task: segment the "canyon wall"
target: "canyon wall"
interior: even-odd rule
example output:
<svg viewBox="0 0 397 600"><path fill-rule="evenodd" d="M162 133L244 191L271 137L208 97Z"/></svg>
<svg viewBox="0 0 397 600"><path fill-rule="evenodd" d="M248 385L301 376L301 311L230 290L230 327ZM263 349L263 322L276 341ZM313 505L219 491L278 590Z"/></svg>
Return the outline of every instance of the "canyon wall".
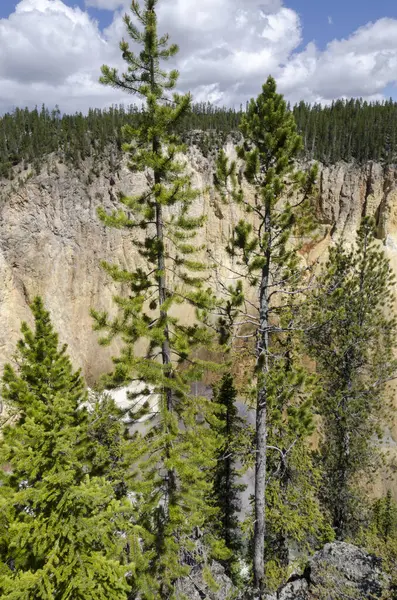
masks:
<svg viewBox="0 0 397 600"><path fill-rule="evenodd" d="M110 348L99 347L89 312L90 308L113 310L112 296L120 291L101 268L100 261L106 260L127 266L135 265L139 259L129 232L103 227L95 212L100 204L110 211L118 207L117 194L121 189L128 194L136 193L146 186L146 175L129 173L124 162L116 172L111 171L108 163L99 166L88 161L79 169L71 169L51 156L40 174L31 176L23 183L0 181L0 366L10 359L19 335L21 320L31 321L28 303L37 293L43 297L62 341L68 344L70 354L76 366L81 366L89 384L110 367L112 354L117 353L117 342ZM348 242L353 241L362 213L376 216L380 241L383 245L397 275L397 166L384 167L373 162L363 166L339 163L332 166L321 166L319 175L318 212L320 223L320 240L312 251L313 256L325 256L329 243L343 235ZM188 168L192 174L194 185L202 191L194 204L194 213L208 216L202 236L223 276L229 259L223 248L239 216L236 207L222 204L212 188L213 166L210 159L204 158L195 147L191 147L188 156ZM397 466L397 416L395 427L386 433L385 445L390 449ZM233 158L234 150L231 142L226 148L227 154ZM26 171L19 176L26 178Z"/></svg>

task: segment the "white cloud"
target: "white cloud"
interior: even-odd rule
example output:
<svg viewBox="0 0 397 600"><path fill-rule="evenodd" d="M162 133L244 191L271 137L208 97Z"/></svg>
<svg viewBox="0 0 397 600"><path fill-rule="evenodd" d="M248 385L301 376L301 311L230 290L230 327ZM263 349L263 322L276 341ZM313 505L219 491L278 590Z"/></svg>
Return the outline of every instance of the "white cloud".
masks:
<svg viewBox="0 0 397 600"><path fill-rule="evenodd" d="M196 100L208 100L222 104L239 104L259 92L263 82L270 73L276 77L281 91L292 101L301 100L327 102L337 97L362 96L370 99L382 97L383 89L397 80L397 20L385 18L363 26L346 39L331 41L322 52L312 42L301 50L302 26L299 15L279 0L203 0L160 0L158 5L159 29L170 33L172 41L179 43L181 50L175 62L181 72L180 87L193 93ZM90 106L102 107L112 103L129 102L133 99L99 84L100 65L123 66L117 44L125 34L121 10L115 12L112 24L104 31L99 30L98 23L80 8L66 6L62 0L21 0L8 18L0 20L0 111L16 106L46 103L51 106L57 103L66 111L85 110ZM129 0L86 0L86 5L113 10L121 6L128 7Z"/></svg>
<svg viewBox="0 0 397 600"><path fill-rule="evenodd" d="M333 25L333 20L332 16L328 16L328 23L329 25Z"/></svg>
<svg viewBox="0 0 397 600"><path fill-rule="evenodd" d="M88 7L92 7L100 9L111 10L115 10L119 8L121 6L126 5L126 0L85 0L85 5Z"/></svg>
<svg viewBox="0 0 397 600"><path fill-rule="evenodd" d="M121 95L105 88L97 82L102 63L118 59L117 45L108 44L99 30L97 22L93 21L85 11L67 6L60 0L22 0L8 19L0 19L0 111L15 106L35 105L44 102L48 105L59 104L62 109L70 111L87 109L89 105L102 105L120 100Z"/></svg>
<svg viewBox="0 0 397 600"><path fill-rule="evenodd" d="M369 99L381 99L385 87L397 81L397 20L385 18L374 23L370 23L360 28L347 39L335 40L329 43L322 53L313 44L309 44L305 51L291 56L290 60L284 69L280 69L279 83L282 90L292 96L295 101L302 97L308 100L328 101L340 97L363 97Z"/></svg>
<svg viewBox="0 0 397 600"><path fill-rule="evenodd" d="M7 19L0 20L0 77L24 82L28 84L36 82L46 82L56 85L60 84L80 70L85 56L92 58L103 53L104 42L99 35L96 24L91 21L86 13L77 8L73 9L67 7L59 0L24 0L17 5L15 12ZM84 69L89 69L88 61L85 61Z"/></svg>

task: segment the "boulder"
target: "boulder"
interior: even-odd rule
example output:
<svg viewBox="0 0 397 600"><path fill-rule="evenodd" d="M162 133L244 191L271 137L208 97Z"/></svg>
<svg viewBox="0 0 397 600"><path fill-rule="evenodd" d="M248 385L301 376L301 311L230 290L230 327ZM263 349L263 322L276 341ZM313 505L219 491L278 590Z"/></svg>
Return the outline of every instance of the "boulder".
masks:
<svg viewBox="0 0 397 600"><path fill-rule="evenodd" d="M213 561L208 570L210 574L211 581L210 582L205 570L198 566L192 569L190 575L181 579L177 582L176 597L191 600L229 600L235 596L233 585L229 577L225 573L225 569L218 562Z"/></svg>
<svg viewBox="0 0 397 600"><path fill-rule="evenodd" d="M298 579L288 583L280 590L277 595L277 600L309 600L309 587L308 582L304 579Z"/></svg>
<svg viewBox="0 0 397 600"><path fill-rule="evenodd" d="M315 554L309 563L307 573L311 589L314 594L317 589L317 596L321 593L324 600L333 600L338 597L349 599L372 600L376 598L381 598L383 593L389 588L390 583L389 579L382 570L381 560L359 548L353 545L342 542L335 542L326 545L323 549Z"/></svg>
<svg viewBox="0 0 397 600"><path fill-rule="evenodd" d="M383 572L381 560L359 548L353 545L342 542L335 542L326 545L323 549L315 554L311 559L301 578L296 578L280 588L276 595L271 595L265 600L375 600L379 598L385 598L390 586L390 578Z"/></svg>
<svg viewBox="0 0 397 600"><path fill-rule="evenodd" d="M327 545L313 556L309 562L302 576L295 576L275 593L267 595L265 600L373 600L390 598L387 594L390 588L390 578L383 572L381 560L359 548L353 545L342 542L334 542ZM189 576L179 580L177 588L177 598L192 600L252 600L252 595L238 594L222 566L214 561L209 568L213 582L209 583L206 573L200 566L194 567Z"/></svg>

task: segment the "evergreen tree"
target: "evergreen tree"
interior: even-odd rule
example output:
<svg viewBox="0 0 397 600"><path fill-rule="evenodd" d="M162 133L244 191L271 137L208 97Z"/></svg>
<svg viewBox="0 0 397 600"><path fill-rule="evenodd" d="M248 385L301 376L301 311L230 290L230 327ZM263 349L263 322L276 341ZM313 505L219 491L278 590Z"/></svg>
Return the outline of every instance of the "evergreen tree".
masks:
<svg viewBox="0 0 397 600"><path fill-rule="evenodd" d="M168 34L159 37L157 31L156 0L146 0L142 9L135 0L131 4L132 16L125 15L124 20L131 41L143 47L139 55L134 54L125 40L119 45L128 67L126 73L119 75L116 70L103 65L101 82L140 96L145 100L138 125L124 127L124 150L128 153L130 171L146 172L147 188L133 197L120 196L121 209L109 215L102 208L98 213L105 225L130 229L142 260L132 272L114 265L104 265L113 280L129 285L129 295L121 295L115 298L120 314L113 320L105 313L93 312L97 329L106 331L102 343L108 343L119 334L125 344L120 356L114 359L114 370L107 382L117 386L134 380L143 381L147 386L146 391L159 399L154 406L144 406L130 412L136 420L146 412L152 416L147 435L136 436L133 442L140 452L139 466L143 483L137 488L141 509L141 522L154 534L154 557L151 564L152 576L162 598L174 597L176 579L189 572L190 566L202 560L200 550L203 541L195 540L194 531L203 530L212 509L209 502L210 485L206 470L213 468L217 441L215 432L206 425L214 418L212 403L191 393L191 383L200 379L209 364L194 355L194 350L208 346L211 340L210 329L202 322L215 301L205 287L206 266L194 256L200 248L193 239L204 222L204 216L191 216L190 207L199 192L193 189L184 164L177 156L186 150L174 133L175 126L190 109L190 95L167 94L176 86L178 71L164 71L160 64L175 55L178 49L175 44L168 45ZM198 318L187 323L178 317L184 304ZM138 340L145 349L142 355L135 352ZM135 397L131 393L131 407Z"/></svg>
<svg viewBox="0 0 397 600"><path fill-rule="evenodd" d="M316 174L315 168L307 175L294 170L294 161L302 147L302 141L296 130L295 121L282 96L277 93L274 79L269 77L257 99L252 99L240 125L245 141L237 153L244 163L244 177L255 189L254 197L246 197L237 181L235 164L229 166L224 153L220 154L216 176L217 186L224 194L230 179L232 186L232 197L246 209L248 218L237 223L228 251L237 260L235 271L240 269L241 275L256 291L257 302L245 301L241 282L230 297L235 311L240 311L243 317L234 324L251 328L248 336L256 339L255 395L256 399L255 472L253 559L254 581L256 592L262 598L265 590L266 486L269 474L268 450L271 420L285 411L294 423L297 439L309 435L312 430L310 414L310 394L305 370L296 367L294 335L302 292L305 270L300 261L298 249L291 244L293 237L300 237L311 230L311 209L309 200ZM283 462L294 446L293 440L289 447L274 445Z"/></svg>
<svg viewBox="0 0 397 600"><path fill-rule="evenodd" d="M0 176L12 179L15 171L21 173L33 165L38 173L42 164L48 160L51 153L55 153L59 159L74 163L78 167L85 158L102 159L108 157L110 147L116 168L121 157L122 136L121 127L127 124L137 127L141 121L141 107L133 104L125 108L117 105L105 110L90 108L87 115L77 113L72 115L62 114L58 107L50 112L45 106L40 111L17 108L13 113L7 113L0 118ZM397 116L397 103L391 100L371 103L357 99L338 100L327 106L317 104L311 105L302 101L292 109L299 131L304 141L302 156L329 164L339 161L356 162L363 164L370 160L378 161L388 166L396 160ZM192 104L192 111L184 115L172 126L185 142L197 146L207 157L213 157L229 134L237 144L239 140L238 128L245 110L241 105L238 111L224 106L218 107L205 102Z"/></svg>
<svg viewBox="0 0 397 600"><path fill-rule="evenodd" d="M215 391L215 400L219 406L218 427L220 442L215 470L212 474L213 480L213 499L218 511L216 523L219 537L224 541L227 548L232 551L231 558L225 561L229 574L233 574L233 567L242 549L242 533L239 521L239 514L241 510L241 493L247 487L238 482L239 472L237 465L245 432L244 427L244 420L239 416L236 404L237 393L232 375L228 373L223 376Z"/></svg>
<svg viewBox="0 0 397 600"><path fill-rule="evenodd" d="M391 491L387 490L386 496L375 501L373 508L373 522L376 528L376 532L385 542L393 537L397 539L397 503L393 500Z"/></svg>
<svg viewBox="0 0 397 600"><path fill-rule="evenodd" d="M301 437L295 433L291 420L279 431L270 426L268 468L269 474L266 492L266 517L267 529L265 541L265 569L268 589L274 591L289 577L292 569L296 568L296 563L291 565L291 554L298 554L301 559L308 556L334 539L333 532L319 502L319 495L322 478L321 469L316 465L312 450L307 441L307 431ZM272 452L272 439L279 445L282 438L284 451L294 444L287 456L281 459L279 450ZM274 420L269 416L269 422Z"/></svg>
<svg viewBox="0 0 397 600"><path fill-rule="evenodd" d="M341 239L330 251L329 258L319 279L319 287L311 302L312 318L318 325L307 333L307 348L316 362L322 385L322 393L318 401L319 410L323 421L323 440L321 448L321 455L325 473L324 502L332 517L332 522L338 538L343 539L356 531L364 514L363 484L377 465L376 438L381 435L381 425L388 412L387 382L395 375L396 363L393 353L395 347L396 327L393 305L394 278L387 259L375 238L373 221L366 216L358 233L356 246L350 250Z"/></svg>
<svg viewBox="0 0 397 600"><path fill-rule="evenodd" d="M90 442L90 453L91 474L105 477L113 484L117 498L125 497L128 493L135 474L131 467L134 457L130 455L129 432L123 421L124 413L121 409L117 407L112 397L108 394L94 394L91 390L88 405L89 409L88 424L88 435Z"/></svg>
<svg viewBox="0 0 397 600"><path fill-rule="evenodd" d="M315 431L313 419L313 408L318 392L317 377L308 374L306 367L302 365L303 348L299 330L285 336L273 337L271 348L272 353L277 356L278 364L274 363L267 379L268 389L267 418L267 476L265 496L266 506L266 526L264 556L267 590L275 592L297 566L296 561L293 556L297 554L303 560L326 543L334 539L334 534L322 509L319 499L322 477L322 472L317 462L308 436ZM255 518L252 511L245 520L244 528L253 539ZM295 326L299 327L304 311L304 305L296 307L301 314L296 315ZM253 544L250 543L250 555L253 551ZM293 323L290 316L286 322Z"/></svg>
<svg viewBox="0 0 397 600"><path fill-rule="evenodd" d="M127 598L136 583L135 570L144 573L142 558L132 522L132 506L128 500L118 501L113 487L104 475L92 477L86 456L93 453L87 427L90 418L81 404L86 401L84 382L79 372L74 372L64 346L59 348L57 335L53 330L48 314L40 298L36 298L31 306L36 325L32 331L26 323L22 324L22 338L17 344L16 370L8 363L4 370L2 392L8 423L3 424L0 446L1 481L0 486L0 589L3 600L39 599L102 600Z"/></svg>
<svg viewBox="0 0 397 600"><path fill-rule="evenodd" d="M370 512L370 517L363 525L358 535L354 536L352 541L358 545L365 548L374 555L382 559L382 568L391 578L391 598L394 599L397 591L397 502L393 499L390 489L385 496L374 501Z"/></svg>

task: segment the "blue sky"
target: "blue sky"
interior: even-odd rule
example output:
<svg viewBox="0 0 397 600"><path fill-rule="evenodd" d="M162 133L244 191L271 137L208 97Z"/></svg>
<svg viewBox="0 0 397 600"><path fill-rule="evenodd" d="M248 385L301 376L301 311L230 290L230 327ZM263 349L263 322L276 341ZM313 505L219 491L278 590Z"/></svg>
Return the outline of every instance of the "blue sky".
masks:
<svg viewBox="0 0 397 600"><path fill-rule="evenodd" d="M304 39L306 43L312 40L316 41L320 48L324 48L327 42L334 38L345 38L361 26L384 17L397 18L397 0L391 0L288 0L285 4L300 14L302 19Z"/></svg>
<svg viewBox="0 0 397 600"><path fill-rule="evenodd" d="M190 90L198 101L209 100L219 104L238 105L256 93L269 73L275 76L281 90L292 103L301 100L325 103L337 98L354 96L374 100L392 96L397 100L397 0L199 0L159 0L158 7L160 28L168 32L181 48L176 64L181 73L180 90ZM128 0L0 0L0 112L17 105L58 104L65 110L86 110L90 106L105 106L131 100L97 84L101 63L122 67L117 44L124 33L120 5L128 9Z"/></svg>

